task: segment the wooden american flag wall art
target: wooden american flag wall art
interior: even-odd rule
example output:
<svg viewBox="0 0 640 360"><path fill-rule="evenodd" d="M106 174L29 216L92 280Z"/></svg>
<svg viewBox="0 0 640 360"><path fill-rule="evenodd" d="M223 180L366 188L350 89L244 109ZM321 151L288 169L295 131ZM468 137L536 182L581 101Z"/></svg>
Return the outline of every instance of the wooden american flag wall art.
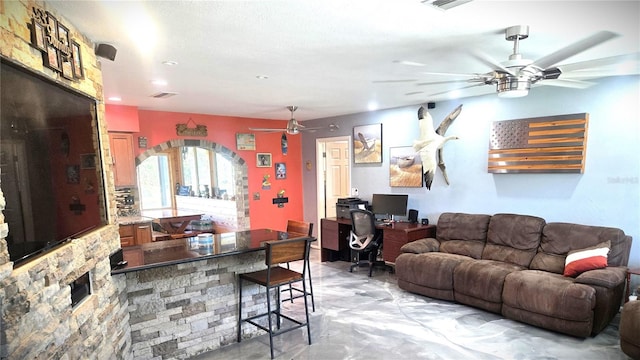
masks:
<svg viewBox="0 0 640 360"><path fill-rule="evenodd" d="M585 160L587 139L588 113L579 113L555 116L498 121L492 123L488 163L488 173L583 173Z"/></svg>

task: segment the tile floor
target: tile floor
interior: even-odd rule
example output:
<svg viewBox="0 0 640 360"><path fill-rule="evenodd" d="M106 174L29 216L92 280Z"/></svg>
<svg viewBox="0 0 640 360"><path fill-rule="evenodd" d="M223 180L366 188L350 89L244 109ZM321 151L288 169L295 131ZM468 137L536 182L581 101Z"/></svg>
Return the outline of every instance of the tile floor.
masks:
<svg viewBox="0 0 640 360"><path fill-rule="evenodd" d="M349 274L347 262L320 263L315 249L312 264L316 309L311 315L312 346L307 344L306 329L299 329L274 338L274 352L276 359L315 359L322 360L345 359L357 360L386 359L532 359L578 359L583 360L628 359L620 349L618 333L619 316L597 337L582 339L563 335L505 319L498 315L451 302L436 300L406 292L398 288L394 275L377 269L371 279L364 268ZM194 357L199 360L270 359L269 339L266 334ZM287 309L304 317L302 299L297 299L294 303L286 305Z"/></svg>

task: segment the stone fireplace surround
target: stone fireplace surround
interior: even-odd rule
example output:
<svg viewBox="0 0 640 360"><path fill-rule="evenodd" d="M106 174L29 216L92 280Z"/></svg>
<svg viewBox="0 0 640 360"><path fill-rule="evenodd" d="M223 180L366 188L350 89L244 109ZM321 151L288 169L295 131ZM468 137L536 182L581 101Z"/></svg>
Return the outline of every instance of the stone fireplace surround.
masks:
<svg viewBox="0 0 640 360"><path fill-rule="evenodd" d="M5 238L10 230L4 221L5 199L0 187L0 359L60 359L128 359L132 358L126 282L122 277L111 277L109 255L119 248L119 233L113 216L116 210L112 167L105 165L112 163L104 118L104 104L98 102L96 115L101 139L101 149L103 161L109 224L70 242L15 269L10 261ZM23 1L1 1L0 6L0 55L58 84L96 99L102 99L102 77L99 63L93 51L93 43L75 29L71 23L41 2ZM31 13L34 6L53 13L59 21L69 27L69 35L81 45L85 78L77 81L69 81L44 66L41 53L30 45L30 32L28 26L31 22ZM72 310L69 284L86 272L90 273L92 280L92 294Z"/></svg>

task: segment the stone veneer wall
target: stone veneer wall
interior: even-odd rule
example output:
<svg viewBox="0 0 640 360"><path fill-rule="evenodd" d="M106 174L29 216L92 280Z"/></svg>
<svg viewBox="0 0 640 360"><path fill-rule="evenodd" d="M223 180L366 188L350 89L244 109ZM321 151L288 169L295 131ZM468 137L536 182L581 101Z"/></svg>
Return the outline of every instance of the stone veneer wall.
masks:
<svg viewBox="0 0 640 360"><path fill-rule="evenodd" d="M71 242L14 270L10 261L5 239L10 229L4 221L5 200L0 187L0 358L17 359L131 359L131 340L124 278L110 276L109 254L119 249L119 237L113 214L116 210L112 169L109 165L105 170L105 184L107 195L107 205L110 224ZM24 0L18 1L0 0L0 55L54 81L64 87L70 88L99 100L96 113L100 135L103 165L112 163L107 136L100 65L94 53L92 42L77 31L71 23L44 3ZM30 45L30 31L28 27L33 5L51 12L69 29L69 35L80 44L85 75L81 81L69 81L44 66L41 53ZM69 284L87 271L92 277L92 294L73 310L71 305Z"/></svg>
<svg viewBox="0 0 640 360"><path fill-rule="evenodd" d="M127 273L116 277L126 277L126 286L129 305L133 359L183 359L236 342L237 329L236 325L238 296L236 282L236 274L265 268L263 251L198 261ZM266 312L266 294L264 287L252 286L243 286L243 314L254 314ZM249 337L263 332L256 327L248 324L243 326L243 337Z"/></svg>
<svg viewBox="0 0 640 360"><path fill-rule="evenodd" d="M238 154L222 145L207 140L191 139L175 139L155 146L136 157L136 166L149 157L165 151L170 148L176 147L189 146L199 147L211 150L221 154L232 161L235 173L236 217L235 224L230 224L233 226L225 226L231 230L245 230L250 228L249 202L248 173L247 163Z"/></svg>

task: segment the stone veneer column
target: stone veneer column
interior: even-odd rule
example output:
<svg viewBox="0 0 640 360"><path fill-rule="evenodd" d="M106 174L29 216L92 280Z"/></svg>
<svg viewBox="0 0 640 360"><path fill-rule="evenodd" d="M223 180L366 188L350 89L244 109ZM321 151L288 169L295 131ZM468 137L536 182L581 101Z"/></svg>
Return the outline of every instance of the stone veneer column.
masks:
<svg viewBox="0 0 640 360"><path fill-rule="evenodd" d="M109 254L120 247L117 227L113 221L116 210L113 176L104 111L101 69L90 40L78 32L71 23L44 3L32 1L0 1L0 55L58 83L99 100L96 113L100 135L102 158L104 162L108 214L111 224L67 244L14 270L9 258L5 238L10 230L4 220L5 199L0 188L0 315L0 358L16 359L55 358L78 359L131 359L131 341L124 278L110 276ZM28 26L33 5L53 13L61 23L68 27L70 36L80 44L84 68L85 78L78 81L69 81L43 65L42 54L30 45L30 32ZM69 284L87 271L92 279L92 294L73 310L71 305Z"/></svg>
<svg viewBox="0 0 640 360"><path fill-rule="evenodd" d="M236 327L238 308L237 273L253 271L264 268L264 251L245 254L198 261L127 273L115 277L126 277L126 289L129 305L133 359L183 359L236 342ZM266 312L265 290L256 286L245 286L243 290L243 314ZM261 331L254 326L245 325L242 330L245 337L254 335Z"/></svg>

